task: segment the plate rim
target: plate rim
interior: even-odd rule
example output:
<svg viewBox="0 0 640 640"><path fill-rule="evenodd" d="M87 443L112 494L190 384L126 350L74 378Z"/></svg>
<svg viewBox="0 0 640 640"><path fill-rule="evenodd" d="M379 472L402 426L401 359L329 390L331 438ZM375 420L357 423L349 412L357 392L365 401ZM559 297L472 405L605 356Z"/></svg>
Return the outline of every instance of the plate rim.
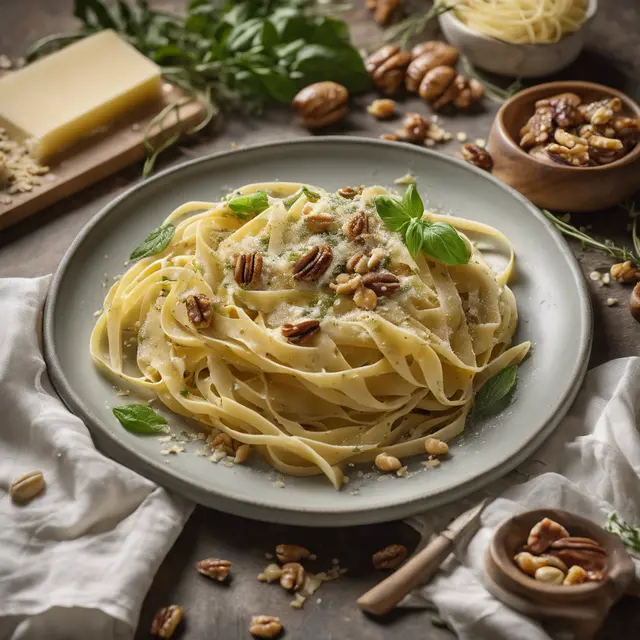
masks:
<svg viewBox="0 0 640 640"><path fill-rule="evenodd" d="M314 526L346 526L388 521L405 517L443 505L464 497L510 472L534 452L553 431L568 411L580 388L587 371L593 337L593 312L586 282L576 258L567 243L535 205L514 189L490 174L456 158L410 144L356 136L318 136L260 143L236 149L214 152L176 164L143 181L133 185L102 207L83 227L67 249L53 275L45 302L43 314L43 350L48 374L57 393L65 405L83 421L101 452L166 488L179 493L205 506L252 519L287 524ZM251 496L243 500L230 499L217 489L205 488L159 461L149 460L147 456L121 440L98 419L73 389L63 370L55 345L54 320L60 287L75 253L95 227L128 198L162 181L168 176L224 157L244 155L270 148L281 148L293 145L313 145L334 143L370 146L380 148L402 148L411 153L423 154L481 176L518 200L549 232L550 239L565 258L576 283L584 334L580 336L579 355L570 376L573 382L558 403L557 411L517 453L506 457L489 470L476 477L432 495L405 499L399 504L381 506L377 508L358 507L356 501L350 509L317 508L308 509L301 505L290 504L278 508Z"/></svg>

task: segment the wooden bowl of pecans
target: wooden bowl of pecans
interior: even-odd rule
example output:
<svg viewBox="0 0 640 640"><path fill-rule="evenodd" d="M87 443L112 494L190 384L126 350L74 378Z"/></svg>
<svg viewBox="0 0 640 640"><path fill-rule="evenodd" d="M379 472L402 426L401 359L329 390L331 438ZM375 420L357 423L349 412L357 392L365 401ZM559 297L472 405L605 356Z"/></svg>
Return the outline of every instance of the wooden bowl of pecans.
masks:
<svg viewBox="0 0 640 640"><path fill-rule="evenodd" d="M640 106L625 94L603 85L579 81L563 81L537 85L520 92L507 101L498 112L489 136L488 149L494 160L493 174L523 194L539 207L564 211L593 211L613 206L633 194L640 183Z"/></svg>
<svg viewBox="0 0 640 640"><path fill-rule="evenodd" d="M535 617L576 619L581 624L590 622L595 625L617 599L628 589L634 578L634 566L620 539L586 518L558 509L540 509L523 513L504 521L496 530L485 557L486 585L488 590L511 607Z"/></svg>

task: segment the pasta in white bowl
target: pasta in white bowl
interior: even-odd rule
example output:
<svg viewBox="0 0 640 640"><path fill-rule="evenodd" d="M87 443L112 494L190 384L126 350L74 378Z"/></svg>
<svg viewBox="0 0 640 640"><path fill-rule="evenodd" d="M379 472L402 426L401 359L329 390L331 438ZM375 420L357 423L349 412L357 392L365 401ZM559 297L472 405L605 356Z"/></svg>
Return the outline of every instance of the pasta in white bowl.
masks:
<svg viewBox="0 0 640 640"><path fill-rule="evenodd" d="M511 344L517 325L517 303L507 284L515 261L510 243L499 231L478 222L430 213L415 215L418 199L413 201L415 221L401 225L382 215L381 203L400 204L383 187L346 188L334 193L296 183L276 182L243 186L221 202L189 202L176 209L133 255L139 258L111 288L91 337L91 355L100 369L143 396L157 398L173 412L198 421L203 427L255 448L272 467L285 474L304 476L324 473L337 489L342 486L344 464L372 461L381 451L400 458L425 453L425 440L431 436L447 442L461 433L478 389L493 375L525 358L530 343ZM505 269L496 274L464 232L487 236L508 246L511 257ZM440 260L411 245L409 228L430 228L432 245Z"/></svg>

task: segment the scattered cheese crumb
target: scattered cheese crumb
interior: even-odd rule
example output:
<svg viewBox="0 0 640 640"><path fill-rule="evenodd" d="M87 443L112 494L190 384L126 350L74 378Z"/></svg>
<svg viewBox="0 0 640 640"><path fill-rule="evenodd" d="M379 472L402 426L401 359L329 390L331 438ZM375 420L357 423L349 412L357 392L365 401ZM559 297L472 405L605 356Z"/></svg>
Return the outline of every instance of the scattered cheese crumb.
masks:
<svg viewBox="0 0 640 640"><path fill-rule="evenodd" d="M30 154L28 140L22 145L10 139L5 129L0 128L0 163L2 178L1 182L5 181L7 185L6 190L9 195L20 193L31 192L33 188L42 184L42 176L48 173L48 167L40 165Z"/></svg>
<svg viewBox="0 0 640 640"><path fill-rule="evenodd" d="M138 123L135 123L131 125L131 130L135 132L140 131L141 127L142 126Z"/></svg>
<svg viewBox="0 0 640 640"><path fill-rule="evenodd" d="M282 480L278 480L272 483L275 488L285 488L286 485L285 484Z"/></svg>
<svg viewBox="0 0 640 640"><path fill-rule="evenodd" d="M317 555L315 553L311 553L309 556L309 560L313 561L317 560Z"/></svg>
<svg viewBox="0 0 640 640"><path fill-rule="evenodd" d="M603 285L607 285L610 284L611 278L610 274L611 273L607 272L602 275L602 283Z"/></svg>
<svg viewBox="0 0 640 640"><path fill-rule="evenodd" d="M468 139L468 135L464 132L457 132L456 135L456 139L460 142L466 142Z"/></svg>
<svg viewBox="0 0 640 640"><path fill-rule="evenodd" d="M299 609L302 609L303 605L307 598L301 594L296 592L295 596L295 600L294 600L289 603L291 607Z"/></svg>
<svg viewBox="0 0 640 640"><path fill-rule="evenodd" d="M614 298L608 298L606 302L606 304L610 307L617 305L618 301L618 299Z"/></svg>
<svg viewBox="0 0 640 640"><path fill-rule="evenodd" d="M273 554L269 552L265 552L264 557L266 558L264 559L270 560L274 558L274 554Z"/></svg>
<svg viewBox="0 0 640 640"><path fill-rule="evenodd" d="M408 471L407 466L404 466L402 467L396 471L396 475L399 477L405 477L408 475Z"/></svg>
<svg viewBox="0 0 640 640"><path fill-rule="evenodd" d="M237 142L233 141L232 141L230 145L231 149L236 149L238 145L237 146Z"/></svg>
<svg viewBox="0 0 640 640"><path fill-rule="evenodd" d="M342 479L342 484L345 485L349 483L350 479L349 477L345 475Z"/></svg>
<svg viewBox="0 0 640 640"><path fill-rule="evenodd" d="M162 88L163 92L166 93L171 93L173 90L173 86L169 83L163 83Z"/></svg>
<svg viewBox="0 0 640 640"><path fill-rule="evenodd" d="M219 449L214 452L208 459L212 462L217 463L221 460L226 457L226 453L223 449Z"/></svg>
<svg viewBox="0 0 640 640"><path fill-rule="evenodd" d="M431 468L435 468L439 466L440 464L440 460L438 459L431 459L433 460L428 460L421 463L424 467L428 469Z"/></svg>
<svg viewBox="0 0 640 640"><path fill-rule="evenodd" d="M398 185L408 185L416 183L415 178L411 172L407 170L407 173L401 177L394 180L394 183Z"/></svg>
<svg viewBox="0 0 640 640"><path fill-rule="evenodd" d="M428 147L432 147L435 146L435 140L431 139L432 138L427 138L424 142L424 146Z"/></svg>
<svg viewBox="0 0 640 640"><path fill-rule="evenodd" d="M590 279L594 281L598 281L601 280L602 276L599 271L592 271L589 275Z"/></svg>
<svg viewBox="0 0 640 640"><path fill-rule="evenodd" d="M322 603L322 599L320 598L319 597L316 601L317 604L321 604Z"/></svg>
<svg viewBox="0 0 640 640"><path fill-rule="evenodd" d="M177 454L185 451L185 447L178 445L173 445L173 446L167 449L161 451L161 454L164 455Z"/></svg>
<svg viewBox="0 0 640 640"><path fill-rule="evenodd" d="M118 389L116 393L117 396L126 396L130 395L130 390Z"/></svg>
<svg viewBox="0 0 640 640"><path fill-rule="evenodd" d="M0 69L5 70L10 70L13 66L10 58L5 54L0 54Z"/></svg>
<svg viewBox="0 0 640 640"><path fill-rule="evenodd" d="M433 114L430 119L433 123L437 123L439 119L439 116L437 114Z"/></svg>
<svg viewBox="0 0 640 640"><path fill-rule="evenodd" d="M158 441L162 443L166 443L172 440L174 436L170 435L166 435L168 436L164 436L158 437Z"/></svg>
<svg viewBox="0 0 640 640"><path fill-rule="evenodd" d="M101 309L99 309L95 311L94 310L93 317L99 317L103 312L103 310Z"/></svg>
<svg viewBox="0 0 640 640"><path fill-rule="evenodd" d="M482 138L478 138L474 140L474 144L479 147L483 149L486 145L486 140Z"/></svg>

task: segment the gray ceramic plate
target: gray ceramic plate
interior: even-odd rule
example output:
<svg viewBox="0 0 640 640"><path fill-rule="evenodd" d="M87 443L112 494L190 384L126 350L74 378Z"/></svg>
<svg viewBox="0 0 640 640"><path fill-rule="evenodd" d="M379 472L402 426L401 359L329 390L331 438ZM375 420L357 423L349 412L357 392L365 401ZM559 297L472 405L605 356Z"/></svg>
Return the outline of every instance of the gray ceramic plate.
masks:
<svg viewBox="0 0 640 640"><path fill-rule="evenodd" d="M44 324L45 352L53 383L66 404L87 423L97 445L108 455L148 477L203 504L247 517L291 524L337 526L391 520L453 501L513 469L549 435L571 404L585 372L590 348L592 325L590 305L582 275L563 240L527 200L487 174L459 161L419 148L367 139L333 137L297 140L258 146L198 159L164 172L132 189L103 209L84 229L71 246L54 277L46 307ZM324 478L285 478L285 489L273 485L278 475L255 458L250 464L229 468L188 452L168 457L160 454L162 446L155 437L139 437L126 432L113 417L110 407L133 400L116 396L115 388L95 370L88 352L89 335L106 292L102 282L119 274L133 246L180 204L188 200L216 200L231 187L258 181L280 180L306 182L333 189L350 184L382 184L389 187L409 169L413 172L430 208L467 217L496 226L512 240L518 257L518 272L512 286L518 302L521 320L517 338L534 341L533 355L522 365L514 400L505 412L471 427L452 445L450 458L437 469L425 470L418 459L409 464L410 477L379 480L374 476L360 478L354 468L350 484L337 493ZM186 421L170 415L176 431L190 428ZM199 443L191 443L186 449L194 453Z"/></svg>

